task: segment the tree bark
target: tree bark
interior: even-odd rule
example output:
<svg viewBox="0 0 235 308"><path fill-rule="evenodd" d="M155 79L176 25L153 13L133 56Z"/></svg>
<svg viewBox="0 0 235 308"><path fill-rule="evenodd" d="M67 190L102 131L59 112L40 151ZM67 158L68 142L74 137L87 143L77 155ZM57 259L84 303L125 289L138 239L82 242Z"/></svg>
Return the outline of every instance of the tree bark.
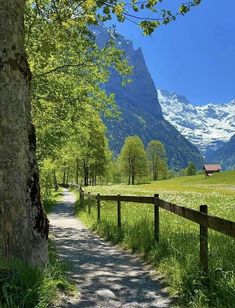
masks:
<svg viewBox="0 0 235 308"><path fill-rule="evenodd" d="M88 186L89 184L89 169L85 161L83 164L83 168L84 172L83 170L84 174L84 186Z"/></svg>
<svg viewBox="0 0 235 308"><path fill-rule="evenodd" d="M64 168L63 174L63 178L62 183L64 187L66 184L66 171Z"/></svg>
<svg viewBox="0 0 235 308"><path fill-rule="evenodd" d="M67 167L66 180L66 185L68 185L69 179L69 168Z"/></svg>
<svg viewBox="0 0 235 308"><path fill-rule="evenodd" d="M58 191L59 188L57 179L55 170L53 173L53 175L54 187L55 191Z"/></svg>
<svg viewBox="0 0 235 308"><path fill-rule="evenodd" d="M48 221L42 207L40 198L39 177L35 156L36 144L35 131L31 121L31 110L29 90L31 76L25 53L24 44L24 0L0 0L0 252L2 256L9 259L16 258L20 258L34 265L42 265L47 263L47 251Z"/></svg>
<svg viewBox="0 0 235 308"><path fill-rule="evenodd" d="M79 181L79 160L77 156L76 158L76 168L75 181L77 185Z"/></svg>

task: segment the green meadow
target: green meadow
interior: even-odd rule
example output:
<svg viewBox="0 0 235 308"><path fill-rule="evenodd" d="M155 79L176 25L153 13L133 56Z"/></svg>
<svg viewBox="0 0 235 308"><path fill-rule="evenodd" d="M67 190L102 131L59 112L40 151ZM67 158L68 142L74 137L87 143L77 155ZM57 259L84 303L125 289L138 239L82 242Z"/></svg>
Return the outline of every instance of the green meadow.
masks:
<svg viewBox="0 0 235 308"><path fill-rule="evenodd" d="M153 264L168 286L169 293L175 298L175 306L184 307L234 307L235 299L235 240L209 229L209 277L202 275L199 265L199 225L161 209L160 210L160 243L154 242L153 233L153 205L129 203L122 202L122 228L118 231L117 224L117 208L115 202L101 202L101 223L97 225L97 213L95 203L93 203L91 214L77 202L76 208L77 214L87 225L109 240L120 244L126 248L131 248L133 252L137 252ZM132 186L124 185L101 186L89 187L84 190L87 192L105 194L142 195L149 196L158 193L161 199L180 205L196 209L203 204L207 204L209 214L235 221L235 171L229 171L206 178L202 174L189 177L179 177L167 180Z"/></svg>

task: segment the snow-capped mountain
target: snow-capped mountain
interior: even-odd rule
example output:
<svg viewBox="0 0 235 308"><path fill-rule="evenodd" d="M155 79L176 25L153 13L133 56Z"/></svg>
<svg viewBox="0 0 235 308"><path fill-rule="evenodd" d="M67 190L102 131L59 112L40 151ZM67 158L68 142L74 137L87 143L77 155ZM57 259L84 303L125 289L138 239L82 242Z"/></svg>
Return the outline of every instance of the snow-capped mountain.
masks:
<svg viewBox="0 0 235 308"><path fill-rule="evenodd" d="M206 105L198 106L192 105L185 97L172 92L162 90L158 90L158 96L160 104L161 105L164 117L167 120L190 141L199 148L200 151L205 155L210 152L218 149L223 144L229 141L231 137L235 134L235 99L226 104L215 104L211 103Z"/></svg>

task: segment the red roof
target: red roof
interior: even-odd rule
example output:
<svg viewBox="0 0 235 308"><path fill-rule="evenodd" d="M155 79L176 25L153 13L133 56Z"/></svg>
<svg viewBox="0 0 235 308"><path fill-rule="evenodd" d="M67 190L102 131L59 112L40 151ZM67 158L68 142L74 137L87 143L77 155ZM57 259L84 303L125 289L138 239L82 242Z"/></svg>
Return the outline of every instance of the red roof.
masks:
<svg viewBox="0 0 235 308"><path fill-rule="evenodd" d="M219 164L205 164L204 166L204 170L209 171L217 171L222 169L221 165Z"/></svg>

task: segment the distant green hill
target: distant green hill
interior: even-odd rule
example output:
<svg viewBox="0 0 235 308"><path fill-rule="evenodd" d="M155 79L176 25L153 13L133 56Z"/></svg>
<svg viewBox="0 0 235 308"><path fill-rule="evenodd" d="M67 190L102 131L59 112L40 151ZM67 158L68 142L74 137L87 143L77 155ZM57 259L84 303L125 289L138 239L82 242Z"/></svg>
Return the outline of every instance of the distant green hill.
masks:
<svg viewBox="0 0 235 308"><path fill-rule="evenodd" d="M195 192L202 193L212 193L212 194L216 193L228 195L232 196L235 192L235 171L226 171L224 172L217 173L209 177L207 177L203 174L192 176L177 177L167 180L159 181L148 184L149 189L153 186L153 191L157 189L160 190L171 192L173 191L179 193Z"/></svg>

